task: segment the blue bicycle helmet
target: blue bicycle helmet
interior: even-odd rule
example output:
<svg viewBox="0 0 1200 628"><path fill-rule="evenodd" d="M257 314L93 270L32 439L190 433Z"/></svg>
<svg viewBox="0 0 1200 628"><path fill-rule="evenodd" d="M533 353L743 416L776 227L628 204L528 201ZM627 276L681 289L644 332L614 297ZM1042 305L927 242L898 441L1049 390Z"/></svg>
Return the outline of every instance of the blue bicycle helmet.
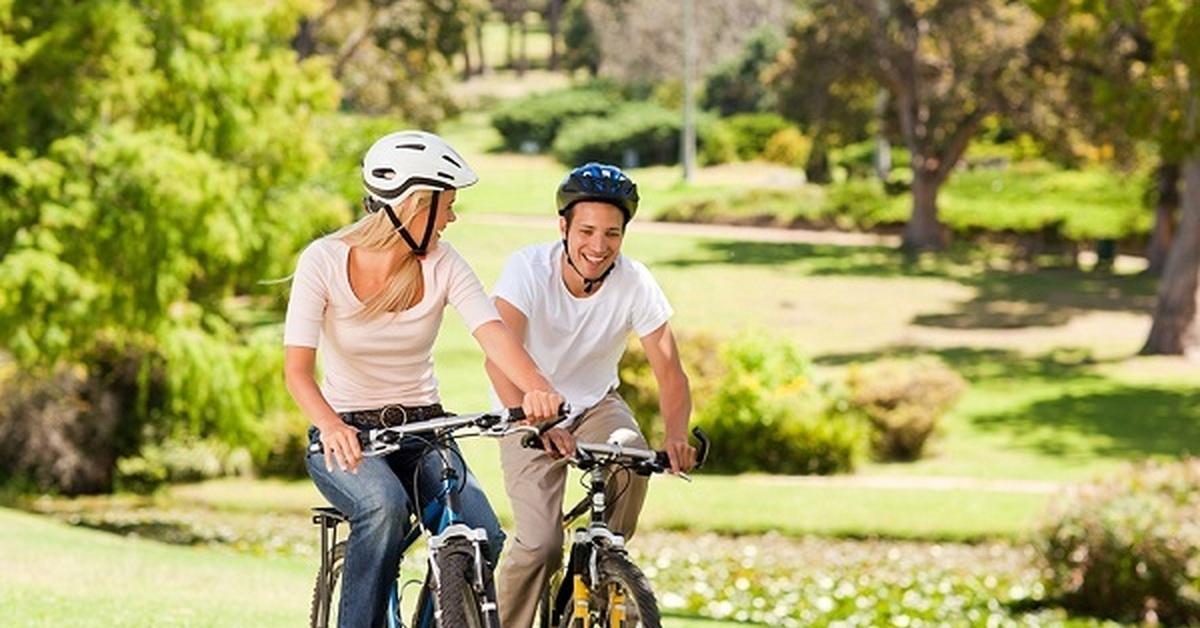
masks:
<svg viewBox="0 0 1200 628"><path fill-rule="evenodd" d="M612 204L624 212L626 222L630 221L636 213L639 199L636 184L618 168L614 166L595 162L590 162L573 170L564 178L557 191L557 208L559 215L564 214L574 204L581 201L600 201Z"/></svg>

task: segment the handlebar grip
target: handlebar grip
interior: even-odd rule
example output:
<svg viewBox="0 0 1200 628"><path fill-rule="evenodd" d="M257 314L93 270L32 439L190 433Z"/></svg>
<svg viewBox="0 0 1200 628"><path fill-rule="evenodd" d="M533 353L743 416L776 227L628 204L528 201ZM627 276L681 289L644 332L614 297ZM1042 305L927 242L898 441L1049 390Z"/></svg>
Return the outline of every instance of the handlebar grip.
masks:
<svg viewBox="0 0 1200 628"><path fill-rule="evenodd" d="M697 447L696 462L693 468L697 470L702 467L706 460L710 451L711 441L705 432L698 426L693 428L692 433L697 441Z"/></svg>
<svg viewBox="0 0 1200 628"><path fill-rule="evenodd" d="M545 422L536 426L537 434L529 433L522 436L521 443L522 447L533 449L542 449L543 445L540 436L549 430L555 427L564 421L569 417L570 406L564 402L558 409L558 417L553 420ZM514 421L524 420L525 416L522 408L511 408L509 412L510 419Z"/></svg>

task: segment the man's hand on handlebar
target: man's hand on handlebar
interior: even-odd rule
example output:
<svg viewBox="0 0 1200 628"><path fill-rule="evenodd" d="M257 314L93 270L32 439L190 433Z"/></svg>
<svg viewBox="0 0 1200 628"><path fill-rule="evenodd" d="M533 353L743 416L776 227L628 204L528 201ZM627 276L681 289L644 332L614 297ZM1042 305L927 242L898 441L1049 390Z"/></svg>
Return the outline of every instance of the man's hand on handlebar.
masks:
<svg viewBox="0 0 1200 628"><path fill-rule="evenodd" d="M560 427L554 427L541 434L542 445L547 454L553 459L568 458L575 455L575 439L573 435L565 429Z"/></svg>
<svg viewBox="0 0 1200 628"><path fill-rule="evenodd" d="M560 410L566 401L558 392L548 391L535 391L526 392L521 406L526 421L533 424L560 419Z"/></svg>
<svg viewBox="0 0 1200 628"><path fill-rule="evenodd" d="M686 437L668 437L664 442L663 451L665 451L669 457L672 473L676 474L689 471L696 465L696 450L688 441Z"/></svg>

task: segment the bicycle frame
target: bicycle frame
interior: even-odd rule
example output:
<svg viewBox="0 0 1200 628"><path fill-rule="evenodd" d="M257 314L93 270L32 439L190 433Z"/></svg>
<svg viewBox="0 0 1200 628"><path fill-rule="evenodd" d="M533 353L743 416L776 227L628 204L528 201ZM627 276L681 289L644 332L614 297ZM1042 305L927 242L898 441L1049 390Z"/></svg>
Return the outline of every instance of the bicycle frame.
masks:
<svg viewBox="0 0 1200 628"><path fill-rule="evenodd" d="M570 626L592 628L591 611L594 585L602 581L601 554L619 555L623 563L626 557L624 536L609 529L605 520L608 475L611 468L624 468L630 472L646 475L670 471L670 464L665 453L610 444L576 443L577 455L568 462L588 475L586 495L562 517L563 528L569 528L587 512L587 525L573 530L568 557L557 583L552 579L543 595L541 621L542 628L557 628L563 624L566 615L570 617ZM625 628L628 618L628 595L637 595L644 602L655 603L647 584L642 592L614 590L607 601L608 628ZM705 434L697 428L692 431L699 442L697 469L708 454L709 442ZM644 577L632 563L627 564L628 573L637 577ZM657 625L657 611L655 607L653 623ZM690 479L684 474L679 474L684 479Z"/></svg>
<svg viewBox="0 0 1200 628"><path fill-rule="evenodd" d="M518 409L510 410L507 420L494 413L444 417L413 424L374 429L360 433L364 456L383 456L398 450L404 437L415 433L428 434L428 449L441 459L440 489L418 515L402 543L402 557L421 536L428 536L429 557L423 589L425 593L418 601L418 613L414 618L415 628L427 628L435 625L431 595L438 583L439 574L436 568L438 552L451 543L462 540L473 548L474 586L483 591L485 576L484 570L487 535L485 529L469 527L462 518L459 491L462 479L449 457L453 433L467 427L476 427L475 435L501 437L513 431L530 428L511 425L520 418ZM333 571L338 543L338 526L349 519L333 507L317 507L312 521L320 527L322 560L316 586L312 620L313 625L324 626L328 623L332 592L337 576ZM398 581L392 592L388 609L388 628L405 628L400 610L401 593ZM494 601L484 600L485 610L495 612ZM309 448L312 453L320 452L320 443L315 443ZM324 604L316 604L316 598L324 600Z"/></svg>

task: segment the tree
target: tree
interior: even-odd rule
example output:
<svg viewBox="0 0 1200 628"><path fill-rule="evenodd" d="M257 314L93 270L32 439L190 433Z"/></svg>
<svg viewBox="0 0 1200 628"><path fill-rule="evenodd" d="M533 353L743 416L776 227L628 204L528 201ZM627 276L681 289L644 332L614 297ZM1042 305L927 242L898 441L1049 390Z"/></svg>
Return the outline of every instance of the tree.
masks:
<svg viewBox="0 0 1200 628"><path fill-rule="evenodd" d="M668 80L679 80L683 73L684 55L683 6L678 2L665 3L652 0L586 0L585 11L595 33L601 57L598 65L600 74L618 81L649 85ZM702 76L714 64L741 52L745 40L764 29L774 28L781 32L793 10L794 3L785 0L695 0L695 23L698 46L697 68Z"/></svg>
<svg viewBox="0 0 1200 628"><path fill-rule="evenodd" d="M911 154L913 173L913 210L903 235L903 247L912 250L941 249L948 242L938 214L937 196L987 116L1008 109L1016 99L1028 94L1026 76L1028 63L1026 52L1040 22L1026 7L1001 0L964 1L960 0L911 1L907 0L819 0L810 4L811 17L801 25L793 51L801 57L792 64L802 72L817 67L807 56L814 55L834 66L816 70L831 74L830 86L844 76L855 77L865 72L887 90L897 130ZM817 51L804 44L819 40L827 44Z"/></svg>
<svg viewBox="0 0 1200 628"><path fill-rule="evenodd" d="M80 4L65 0L0 5L0 120L0 242L0 345L28 376L77 373L105 388L130 391L120 412L135 418L123 440L111 433L86 444L100 461L134 453L142 438L221 437L260 454L267 441L263 416L287 397L278 384L277 340L257 342L252 328L241 322L247 298L277 304L280 293L262 280L290 275L294 252L315 233L343 220L344 205L311 180L326 157L316 129L319 115L335 108L338 92L325 60L314 56L300 63L288 45L301 8L285 2L264 7L232 0L110 0ZM112 471L106 476L71 491L105 490Z"/></svg>
<svg viewBox="0 0 1200 628"><path fill-rule="evenodd" d="M304 54L325 56L332 59L333 72L342 87L343 108L366 113L396 115L416 126L432 128L455 112L456 107L449 93L448 83L452 73L452 60L460 54L466 55L472 38L478 39L477 28L485 0L456 0L444 2L429 2L425 0L308 0L317 8L298 19L293 47Z"/></svg>
<svg viewBox="0 0 1200 628"><path fill-rule="evenodd" d="M1106 133L1156 145L1163 168L1160 172L1160 207L1175 190L1171 170L1176 163L1181 184L1179 227L1170 239L1151 328L1142 354L1184 355L1200 352L1200 315L1197 304L1200 269L1200 45L1195 33L1200 31L1200 5L1172 0L1106 0L1081 4L1061 0L1038 0L1029 2L1054 27L1057 42L1074 63L1068 65L1075 80L1087 86L1093 122Z"/></svg>

